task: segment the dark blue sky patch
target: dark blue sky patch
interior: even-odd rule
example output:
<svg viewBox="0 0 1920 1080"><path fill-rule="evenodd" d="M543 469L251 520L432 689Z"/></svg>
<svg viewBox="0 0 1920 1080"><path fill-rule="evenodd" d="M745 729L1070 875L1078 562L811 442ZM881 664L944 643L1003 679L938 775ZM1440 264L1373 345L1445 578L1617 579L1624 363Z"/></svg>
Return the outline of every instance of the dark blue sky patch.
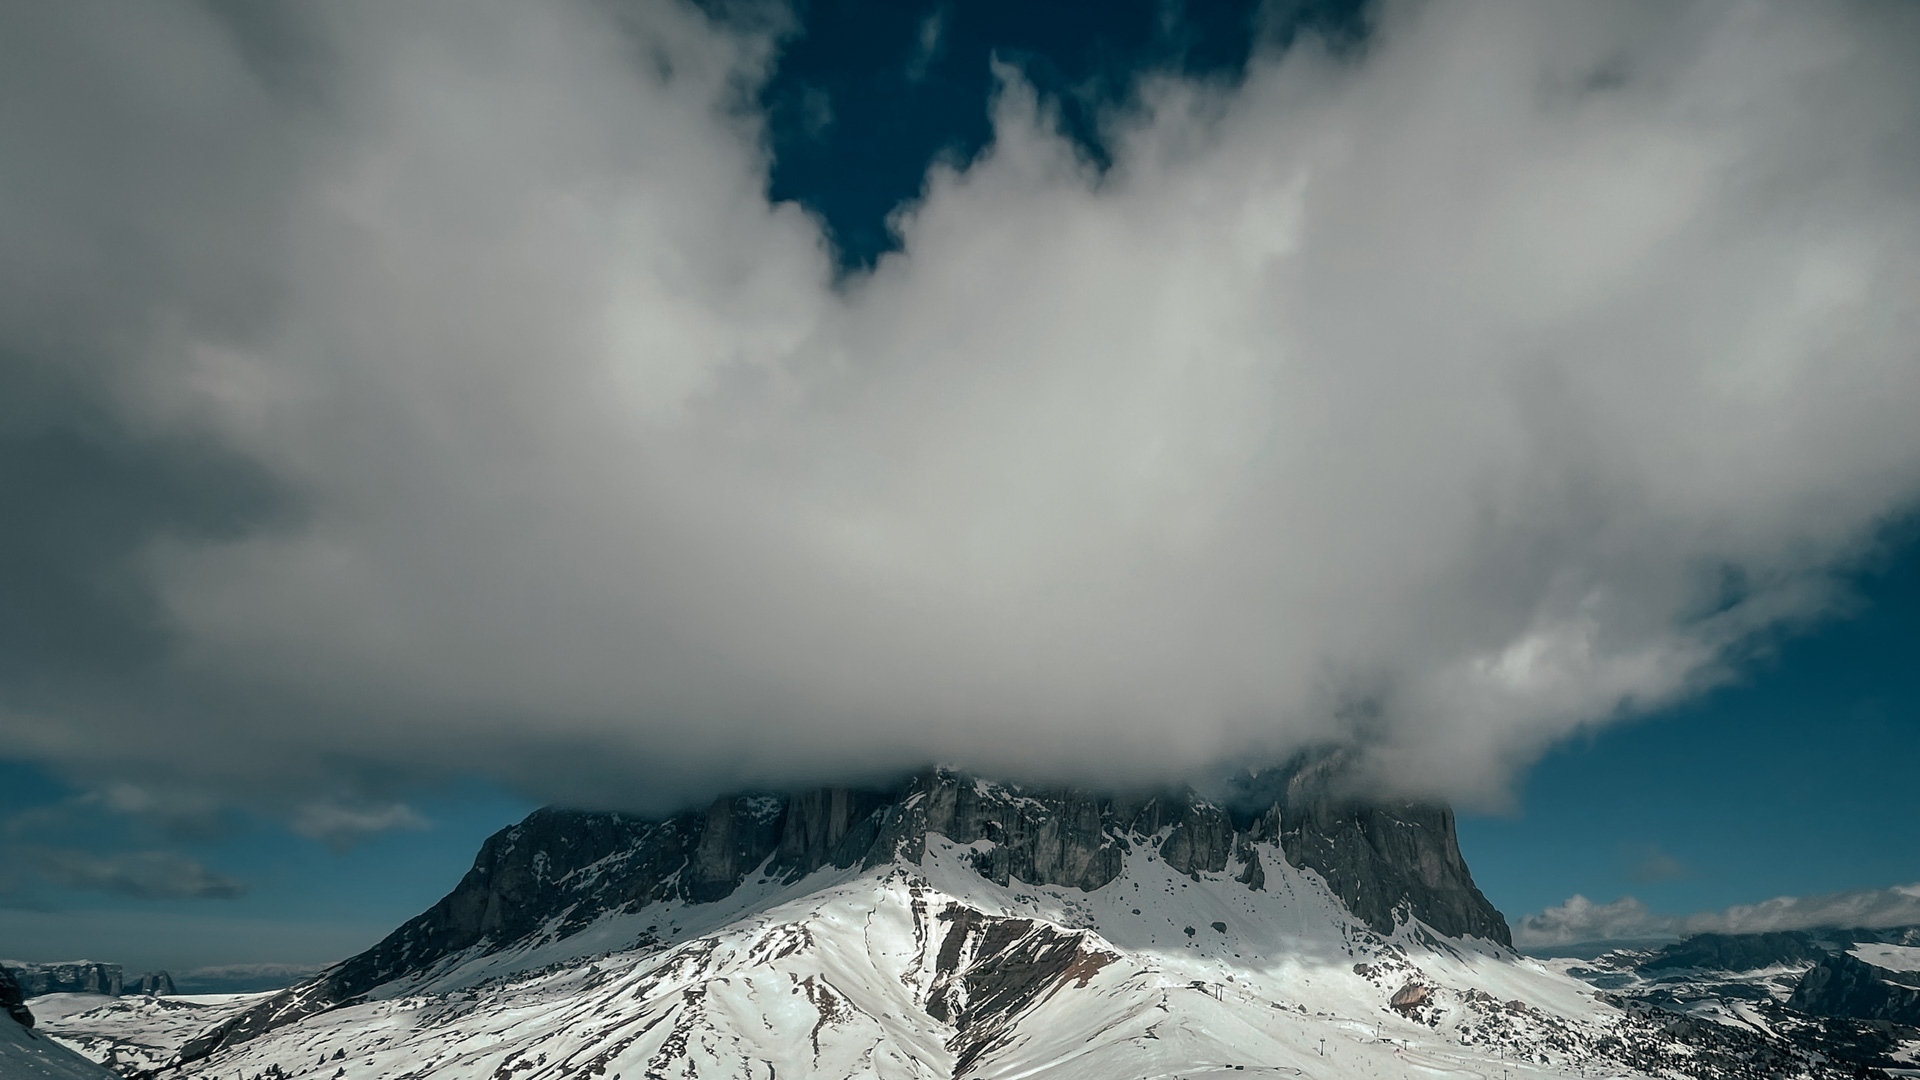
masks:
<svg viewBox="0 0 1920 1080"><path fill-rule="evenodd" d="M920 194L928 167L937 160L967 163L991 140L992 58L1014 65L1058 114L1061 128L1097 166L1108 163L1101 131L1102 114L1126 106L1143 74L1162 72L1232 82L1242 73L1259 31L1279 45L1306 30L1336 41L1357 41L1363 29L1360 4L1312 2L1275 5L1246 0L1212 0L1189 4L1134 0L1087 6L987 0L919 6L863 3L856 0L813 0L800 7L802 30L785 45L775 74L763 92L773 152L770 197L799 202L825 221L844 269L865 268L900 243L887 227L888 214ZM931 19L938 28L939 45L923 60L923 33Z"/></svg>
<svg viewBox="0 0 1920 1080"><path fill-rule="evenodd" d="M1685 705L1569 743L1548 754L1527 776L1512 816L1462 816L1462 847L1484 892L1511 916L1540 910L1576 893L1600 903L1633 894L1661 912L1685 913L1782 896L1871 888L1920 880L1920 815L1912 806L1920 775L1920 546L1910 528L1900 528L1886 558L1854 582L1865 606L1859 614L1785 641L1741 681ZM1643 875L1646 851L1656 850L1687 869L1685 874Z"/></svg>

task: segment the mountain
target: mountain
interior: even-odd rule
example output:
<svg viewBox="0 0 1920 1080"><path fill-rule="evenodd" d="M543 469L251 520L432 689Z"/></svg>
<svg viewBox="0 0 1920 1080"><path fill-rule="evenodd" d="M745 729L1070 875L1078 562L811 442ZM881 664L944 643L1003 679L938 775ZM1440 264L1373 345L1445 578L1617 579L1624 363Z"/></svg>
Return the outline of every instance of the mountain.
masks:
<svg viewBox="0 0 1920 1080"><path fill-rule="evenodd" d="M175 984L169 973L163 969L144 974L136 982L129 984L132 993L150 996L168 996L177 993Z"/></svg>
<svg viewBox="0 0 1920 1080"><path fill-rule="evenodd" d="M0 1017L0 1076L12 1080L111 1080L115 1075L44 1034L34 1031L35 1019L25 1000L27 996L8 968L0 966L0 1011L6 1014Z"/></svg>
<svg viewBox="0 0 1920 1080"><path fill-rule="evenodd" d="M1235 777L1202 795L1189 789L1118 794L1018 785L937 769L882 787L731 796L667 819L546 808L490 838L453 892L370 949L285 991L239 998L132 998L44 1022L49 1031L133 1073L187 1078L390 1077L410 1080L869 1077L1107 1080L1256 1073L1315 1076L1492 1075L1502 1066L1524 1076L1856 1076L1765 1032L1616 999L1510 949L1505 921L1471 882L1446 807L1351 798L1337 753Z"/></svg>
<svg viewBox="0 0 1920 1080"><path fill-rule="evenodd" d="M1849 952L1825 956L1805 973L1788 1003L1800 1011L1815 1015L1867 1020L1882 1020L1911 1027L1920 1026L1920 972L1891 971L1866 963Z"/></svg>
<svg viewBox="0 0 1920 1080"><path fill-rule="evenodd" d="M1620 949L1588 961L1550 963L1606 991L1605 998L1629 1007L1659 1011L1681 1023L1703 1022L1761 1031L1808 1053L1863 1068L1910 1068L1920 1049L1920 927L1840 928L1743 934L1701 933L1654 950Z"/></svg>
<svg viewBox="0 0 1920 1080"><path fill-rule="evenodd" d="M29 998L51 993L80 993L118 996L123 990L122 965L102 963L85 960L56 963L33 963L8 960L0 962L0 966L8 970Z"/></svg>
<svg viewBox="0 0 1920 1080"><path fill-rule="evenodd" d="M1810 963L1828 954L1807 932L1769 932L1746 934L1700 933L1665 948L1637 966L1644 972L1692 969L1738 972L1755 971L1772 967Z"/></svg>
<svg viewBox="0 0 1920 1080"><path fill-rule="evenodd" d="M12 973L4 967L0 967L0 1011L4 1011L10 1020L21 1026L30 1028L35 1024L35 1019L29 1007L25 1004L26 994Z"/></svg>
<svg viewBox="0 0 1920 1080"><path fill-rule="evenodd" d="M1339 796L1341 756L1327 754L1239 782L1223 804L1186 790L1115 796L991 783L951 770L931 770L890 790L824 789L797 795L750 794L721 797L705 809L657 821L620 814L544 809L486 840L473 868L448 897L367 951L266 1002L189 1048L186 1055L206 1054L359 998L379 987L420 978L451 958L468 959L565 940L615 916L698 908L732 898L744 883L792 885L823 869L869 869L922 863L930 836L978 848L968 857L981 878L1003 887L1015 882L1095 893L1113 884L1136 848L1149 847L1167 869L1191 878L1228 872L1250 894L1264 891L1270 861L1315 871L1349 912L1379 935L1415 920L1443 936L1474 936L1510 948L1507 922L1474 886L1459 850L1450 809L1405 802L1357 802ZM681 927L665 914L635 937L637 947L669 941Z"/></svg>

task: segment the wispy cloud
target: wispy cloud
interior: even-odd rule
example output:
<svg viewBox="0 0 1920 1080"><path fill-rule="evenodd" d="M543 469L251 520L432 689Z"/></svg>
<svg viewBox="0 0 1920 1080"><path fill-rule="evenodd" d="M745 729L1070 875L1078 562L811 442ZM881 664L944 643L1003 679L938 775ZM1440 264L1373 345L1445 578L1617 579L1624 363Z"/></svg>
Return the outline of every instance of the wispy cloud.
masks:
<svg viewBox="0 0 1920 1080"><path fill-rule="evenodd" d="M1684 862L1664 852L1657 845L1647 845L1630 849L1628 854L1632 864L1628 874L1633 881L1641 883L1656 883L1681 879L1689 875L1689 869Z"/></svg>
<svg viewBox="0 0 1920 1080"><path fill-rule="evenodd" d="M246 883L216 872L184 854L165 850L104 854L65 849L41 848L32 853L39 873L53 883L75 889L96 891L138 899L235 899L247 892Z"/></svg>
<svg viewBox="0 0 1920 1080"><path fill-rule="evenodd" d="M266 962L205 966L173 973L175 983L182 993L232 993L251 992L288 986L317 972L320 967L310 964L291 964Z"/></svg>
<svg viewBox="0 0 1920 1080"><path fill-rule="evenodd" d="M931 65L938 60L942 52L948 22L951 16L949 8L943 4L925 16L919 24L913 51L909 58L905 73L908 81L914 83L923 81L928 75Z"/></svg>
<svg viewBox="0 0 1920 1080"><path fill-rule="evenodd" d="M1602 905L1577 894L1561 904L1522 918L1514 928L1514 942L1524 948L1604 941L1679 937L1704 932L1749 933L1820 928L1877 928L1920 924L1920 883L1881 889L1869 889L1800 897L1784 896L1753 904L1683 916L1657 914L1631 895Z"/></svg>
<svg viewBox="0 0 1920 1080"><path fill-rule="evenodd" d="M405 803L357 804L320 800L302 805L293 816L291 827L297 834L326 843L340 851L368 836L396 830L421 830L430 827L431 822Z"/></svg>

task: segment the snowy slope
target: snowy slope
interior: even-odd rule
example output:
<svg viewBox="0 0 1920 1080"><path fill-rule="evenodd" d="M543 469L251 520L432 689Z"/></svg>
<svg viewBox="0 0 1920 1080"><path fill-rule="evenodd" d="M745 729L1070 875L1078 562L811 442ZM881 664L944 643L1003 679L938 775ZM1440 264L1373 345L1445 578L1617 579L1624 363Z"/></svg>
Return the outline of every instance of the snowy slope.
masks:
<svg viewBox="0 0 1920 1080"><path fill-rule="evenodd" d="M1920 972L1920 946L1876 943L1859 943L1850 950L1851 955L1878 968L1896 972Z"/></svg>
<svg viewBox="0 0 1920 1080"><path fill-rule="evenodd" d="M931 838L919 864L820 871L790 885L754 880L718 904L665 903L603 918L578 935L488 954L476 948L354 1003L229 1046L173 1075L229 1080L235 1076L548 1080L561 1077L994 1077L1006 1080L1111 1080L1241 1074L1330 1077L1644 1076L1622 1062L1633 1056L1695 1076L1733 1075L1646 1022L1596 1000L1592 988L1491 943L1442 939L1415 922L1384 938L1350 916L1316 874L1272 857L1264 889L1254 891L1235 879L1237 865L1217 873L1179 874L1142 844L1111 883L1097 891L988 882L975 869L976 846ZM1388 1002L1410 983L1428 988L1425 1002L1396 1011ZM70 1015L64 1022L114 1023L112 1009Z"/></svg>
<svg viewBox="0 0 1920 1080"><path fill-rule="evenodd" d="M110 996L91 994L55 993L30 999L38 1029L88 1058L128 1075L165 1065L188 1039L268 995Z"/></svg>
<svg viewBox="0 0 1920 1080"><path fill-rule="evenodd" d="M115 1075L65 1046L49 1035L21 1025L0 1013L0 1078L7 1080L111 1080Z"/></svg>
<svg viewBox="0 0 1920 1080"><path fill-rule="evenodd" d="M1619 997L1510 950L1506 922L1471 882L1446 807L1343 798L1338 753L1236 777L1211 799L1191 789L1108 794L997 783L938 768L884 789L733 795L667 819L547 808L492 836L448 896L365 951L286 991L241 1000L124 1002L63 1011L58 1035L128 1073L166 1061L161 1075L210 1080L505 1080L838 1077L1118 1080L1254 1073L1322 1077L1839 1077L1855 1070L1822 1063L1820 1046L1760 1023L1727 1022Z"/></svg>

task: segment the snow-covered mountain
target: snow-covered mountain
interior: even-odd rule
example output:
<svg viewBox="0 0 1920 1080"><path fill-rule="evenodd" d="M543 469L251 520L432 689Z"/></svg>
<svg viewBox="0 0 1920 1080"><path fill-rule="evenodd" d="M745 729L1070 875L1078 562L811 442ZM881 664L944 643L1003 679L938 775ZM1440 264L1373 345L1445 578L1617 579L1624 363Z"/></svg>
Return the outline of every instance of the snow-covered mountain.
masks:
<svg viewBox="0 0 1920 1080"><path fill-rule="evenodd" d="M26 993L7 967L0 967L0 1078L7 1080L110 1080L114 1075L46 1033L35 1031L37 1019L26 1004Z"/></svg>
<svg viewBox="0 0 1920 1080"><path fill-rule="evenodd" d="M1120 796L1028 788L936 769L887 790L734 796L669 820L545 809L492 837L454 892L372 948L283 993L191 1003L206 1024L187 1038L179 1009L162 1016L156 999L65 1015L60 1033L96 1055L139 1038L146 1061L170 1052L164 1075L185 1077L452 1078L843 1077L1156 1078L1252 1073L1304 1076L1851 1076L1750 1028L1721 1025L1676 1034L1659 1011L1621 1006L1580 980L1510 950L1505 922L1471 883L1446 808L1343 799L1337 755L1241 778L1210 800L1187 790Z"/></svg>
<svg viewBox="0 0 1920 1080"><path fill-rule="evenodd" d="M1703 933L1657 948L1619 948L1588 959L1553 960L1549 965L1602 989L1601 1000L1665 1019L1667 1024L1683 1032L1698 1024L1745 1029L1839 1063L1920 1076L1920 927L1847 928L1739 934Z"/></svg>

